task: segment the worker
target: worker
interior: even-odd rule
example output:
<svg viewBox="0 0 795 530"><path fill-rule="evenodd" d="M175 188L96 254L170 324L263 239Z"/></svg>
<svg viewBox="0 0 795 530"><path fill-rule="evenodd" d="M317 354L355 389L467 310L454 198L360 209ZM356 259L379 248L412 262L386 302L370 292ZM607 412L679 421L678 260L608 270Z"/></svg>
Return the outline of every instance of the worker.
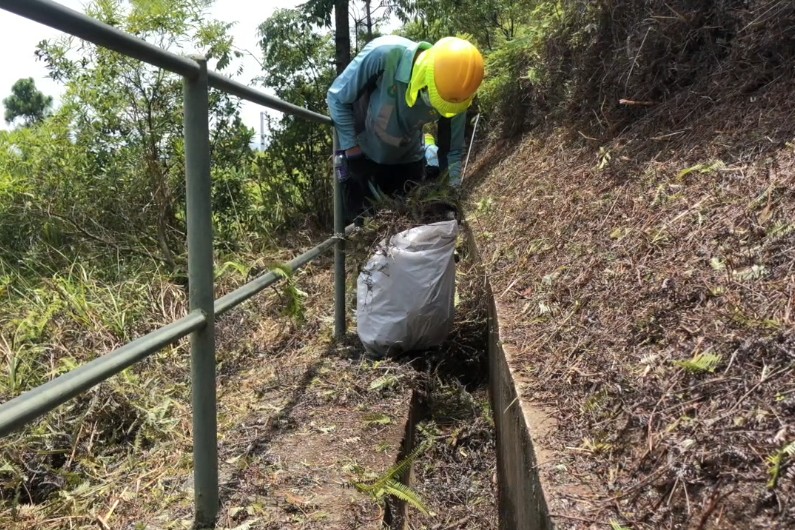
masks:
<svg viewBox="0 0 795 530"><path fill-rule="evenodd" d="M425 170L425 181L434 181L440 176L440 171L438 149L433 135L427 132L424 136Z"/></svg>
<svg viewBox="0 0 795 530"><path fill-rule="evenodd" d="M466 113L483 79L484 65L482 56L475 46L465 40L454 37L444 37L434 44L413 41L397 36L382 36L368 43L331 85L327 94L327 101L338 136L338 156L344 158L346 171L343 186L348 222L368 212L367 200L373 198L372 189L391 196L403 196L413 184L422 180L424 167L423 126L438 120L439 139L445 148L440 150L440 168L448 172L451 185L460 184Z"/></svg>

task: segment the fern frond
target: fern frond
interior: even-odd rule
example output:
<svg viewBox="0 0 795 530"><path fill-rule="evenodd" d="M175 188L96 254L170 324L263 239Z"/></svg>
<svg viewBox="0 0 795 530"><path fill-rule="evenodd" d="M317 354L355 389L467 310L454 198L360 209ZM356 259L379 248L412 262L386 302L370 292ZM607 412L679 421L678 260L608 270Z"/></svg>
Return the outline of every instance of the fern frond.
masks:
<svg viewBox="0 0 795 530"><path fill-rule="evenodd" d="M271 270L276 275L285 280L285 285L282 291L286 299L286 305L283 313L298 323L303 323L305 319L305 307L302 299L308 297L307 293L297 288L292 267L288 264L284 263L273 266Z"/></svg>
<svg viewBox="0 0 795 530"><path fill-rule="evenodd" d="M788 459L795 457L795 441L790 443L766 458L766 462L768 466L769 479L766 487L770 490L776 489L780 477L782 468Z"/></svg>
<svg viewBox="0 0 795 530"><path fill-rule="evenodd" d="M403 475L408 471L415 460L429 447L431 442L429 441L418 446L406 457L391 467L372 484L368 484L360 482L352 484L357 490L368 494L381 505L385 496L391 496L405 502L424 514L429 516L429 511L422 501L417 493L400 481Z"/></svg>
<svg viewBox="0 0 795 530"><path fill-rule="evenodd" d="M384 489L385 493L405 502L425 515L429 515L429 511L417 493L403 483L394 480L387 483Z"/></svg>
<svg viewBox="0 0 795 530"><path fill-rule="evenodd" d="M273 266L271 270L278 276L285 279L290 279L293 275L293 271L289 264L285 263L277 264Z"/></svg>
<svg viewBox="0 0 795 530"><path fill-rule="evenodd" d="M216 271L215 276L216 279L219 278L225 274L227 270L231 269L236 272L239 276L248 277L251 270L251 266L240 262L230 260L223 263L222 267Z"/></svg>
<svg viewBox="0 0 795 530"><path fill-rule="evenodd" d="M410 469L416 459L428 448L428 444L419 444L410 454L387 470L385 474L380 477L373 485L373 490L379 490L384 488L386 484L392 481L398 480L402 477L404 473Z"/></svg>
<svg viewBox="0 0 795 530"><path fill-rule="evenodd" d="M690 373L696 373L713 372L722 359L720 355L709 353L701 353L703 354L698 354L691 359L680 361L674 361L675 365L683 368Z"/></svg>

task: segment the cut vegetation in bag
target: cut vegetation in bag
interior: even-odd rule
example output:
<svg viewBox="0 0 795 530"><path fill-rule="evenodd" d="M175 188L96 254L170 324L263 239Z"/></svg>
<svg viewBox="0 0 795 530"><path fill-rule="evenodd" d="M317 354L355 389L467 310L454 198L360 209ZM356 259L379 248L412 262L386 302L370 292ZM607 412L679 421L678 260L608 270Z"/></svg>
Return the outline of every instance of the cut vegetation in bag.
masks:
<svg viewBox="0 0 795 530"><path fill-rule="evenodd" d="M413 228L392 236L387 244L385 239L374 255L369 259L358 278L357 287L357 329L359 337L370 354L385 355L440 346L451 330L454 317L455 271L454 253L458 230L457 221L445 221Z"/></svg>

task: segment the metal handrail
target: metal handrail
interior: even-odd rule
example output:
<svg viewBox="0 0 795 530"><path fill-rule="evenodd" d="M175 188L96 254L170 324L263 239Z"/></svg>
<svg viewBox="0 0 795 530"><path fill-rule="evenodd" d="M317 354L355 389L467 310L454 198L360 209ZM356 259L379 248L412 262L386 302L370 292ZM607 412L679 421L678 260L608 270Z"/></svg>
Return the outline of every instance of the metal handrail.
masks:
<svg viewBox="0 0 795 530"><path fill-rule="evenodd" d="M0 8L182 76L184 80L184 117L189 296L189 313L184 317L14 398L0 406L0 436L4 436L170 344L190 334L193 432L195 522L198 527L214 527L218 509L217 413L215 369L215 321L217 317L283 278L273 270L214 301L214 292L209 141L208 89L212 87L263 106L325 125L334 125L329 117L261 92L207 69L206 59L200 56L182 57L50 0L0 0ZM337 339L345 334L345 236L353 227L344 228L341 187L334 177L334 235L286 264L294 271L334 247L334 332ZM333 135L335 150L337 143L336 131Z"/></svg>
<svg viewBox="0 0 795 530"><path fill-rule="evenodd" d="M50 0L0 0L0 8L96 44L188 78L193 78L199 74L200 66L195 59L181 56L158 47L109 25ZM322 124L332 125L332 120L327 116L309 110L256 90L216 72L207 71L209 86L272 109L304 118Z"/></svg>
<svg viewBox="0 0 795 530"><path fill-rule="evenodd" d="M238 82L228 78L216 72L208 72L208 80L211 87L221 90L251 102L259 104L269 108L293 115L315 122L327 125L334 125L330 117L320 114L284 101L277 98L251 88Z"/></svg>
<svg viewBox="0 0 795 530"><path fill-rule="evenodd" d="M114 375L196 330L206 326L206 317L202 312L192 312L168 325L135 340L113 351L84 364L3 404L0 408L0 436L4 436L108 378L109 374Z"/></svg>
<svg viewBox="0 0 795 530"><path fill-rule="evenodd" d="M283 275L273 271L268 272L246 284L216 300L214 307L216 317L224 313L282 279ZM323 242L293 259L285 264L287 269L294 271L299 269L324 253L339 241L340 237L333 236ZM355 229L352 223L345 230L344 234L348 235Z"/></svg>

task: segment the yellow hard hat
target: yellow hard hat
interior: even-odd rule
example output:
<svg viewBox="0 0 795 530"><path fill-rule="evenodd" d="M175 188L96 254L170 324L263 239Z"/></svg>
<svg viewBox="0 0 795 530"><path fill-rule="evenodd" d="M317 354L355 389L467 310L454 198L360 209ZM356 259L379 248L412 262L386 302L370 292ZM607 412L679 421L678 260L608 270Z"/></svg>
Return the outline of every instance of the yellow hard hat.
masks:
<svg viewBox="0 0 795 530"><path fill-rule="evenodd" d="M424 138L425 145L435 145L435 140L433 135L429 133L425 133Z"/></svg>
<svg viewBox="0 0 795 530"><path fill-rule="evenodd" d="M445 37L419 55L414 64L409 89L406 94L407 105L413 107L421 90L427 89L430 103L442 116L449 118L465 111L470 105L475 94L483 79L484 73L484 62L482 56L475 46L465 40L454 37Z"/></svg>

